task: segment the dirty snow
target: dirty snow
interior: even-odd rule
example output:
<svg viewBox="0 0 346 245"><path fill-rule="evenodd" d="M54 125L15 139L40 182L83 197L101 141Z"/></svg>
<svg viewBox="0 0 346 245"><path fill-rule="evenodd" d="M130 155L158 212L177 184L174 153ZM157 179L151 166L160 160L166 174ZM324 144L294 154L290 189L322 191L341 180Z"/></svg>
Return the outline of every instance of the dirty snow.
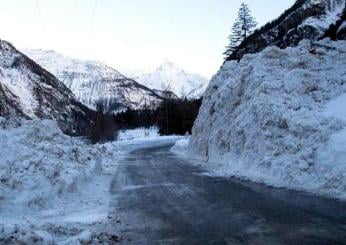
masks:
<svg viewBox="0 0 346 245"><path fill-rule="evenodd" d="M346 86L346 41L333 42L327 39L311 45L310 41L303 41L295 48L280 49L276 47L270 47L258 54L246 55L239 63L235 61L226 62L212 80L205 94L203 104L193 130L193 135L189 143L189 153L210 162L203 165L214 175L235 176L279 187L284 187L307 191L332 197L346 199L346 122L345 118Z"/></svg>

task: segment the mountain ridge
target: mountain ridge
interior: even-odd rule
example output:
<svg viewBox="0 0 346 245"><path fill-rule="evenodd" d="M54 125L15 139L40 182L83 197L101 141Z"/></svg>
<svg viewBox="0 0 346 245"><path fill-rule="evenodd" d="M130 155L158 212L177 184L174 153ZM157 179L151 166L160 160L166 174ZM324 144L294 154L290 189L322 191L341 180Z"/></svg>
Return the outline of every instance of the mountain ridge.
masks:
<svg viewBox="0 0 346 245"><path fill-rule="evenodd" d="M185 70L177 66L173 62L166 60L156 68L153 72L149 73L140 74L134 77L135 80L144 85L152 89L157 90L168 90L172 92L181 98L185 97L190 98L198 98L202 96L208 84L208 79L207 79L200 75L186 72Z"/></svg>
<svg viewBox="0 0 346 245"><path fill-rule="evenodd" d="M80 101L92 109L96 109L97 104L101 103L107 112L117 112L128 108L133 109L140 109L144 108L146 103L150 103L154 106L158 105L162 99L157 93L132 79L128 78L112 67L98 61L82 60L71 58L53 51L27 49L23 51L37 62L57 76L67 86L68 86Z"/></svg>
<svg viewBox="0 0 346 245"><path fill-rule="evenodd" d="M53 75L15 48L13 45L6 41L0 39L0 117L33 119L37 118L52 119L57 121L61 129L66 133L72 135L87 135L93 123L94 112L83 105L77 100L69 89Z"/></svg>
<svg viewBox="0 0 346 245"><path fill-rule="evenodd" d="M231 55L226 58L226 61L233 60L238 60L248 53L257 53L263 50L267 47L273 45L283 48L291 46L297 46L302 39L317 40L322 39L328 31L328 29L340 19L343 11L346 9L346 0L297 0L293 5L277 18L258 29L244 40Z"/></svg>

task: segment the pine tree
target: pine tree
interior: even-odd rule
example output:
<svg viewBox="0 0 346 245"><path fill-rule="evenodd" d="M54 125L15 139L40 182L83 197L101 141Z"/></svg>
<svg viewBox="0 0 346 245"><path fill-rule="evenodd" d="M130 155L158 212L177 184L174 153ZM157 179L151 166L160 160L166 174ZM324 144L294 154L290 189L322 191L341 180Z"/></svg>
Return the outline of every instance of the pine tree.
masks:
<svg viewBox="0 0 346 245"><path fill-rule="evenodd" d="M232 54L245 38L252 34L257 25L257 23L255 19L251 14L251 12L248 6L244 3L242 3L238 12L238 16L234 24L233 23L232 31L231 35L229 37L230 43L226 48L224 55L227 57Z"/></svg>

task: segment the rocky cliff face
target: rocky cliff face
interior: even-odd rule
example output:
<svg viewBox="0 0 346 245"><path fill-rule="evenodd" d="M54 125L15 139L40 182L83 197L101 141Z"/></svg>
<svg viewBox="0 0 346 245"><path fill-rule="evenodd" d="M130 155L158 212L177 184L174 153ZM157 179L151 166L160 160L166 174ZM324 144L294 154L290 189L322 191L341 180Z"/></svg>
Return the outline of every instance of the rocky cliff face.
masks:
<svg viewBox="0 0 346 245"><path fill-rule="evenodd" d="M88 131L93 123L94 112L84 106L75 98L70 90L54 76L17 50L16 48L6 41L0 40L0 116L4 117L33 119L34 118L43 118L56 120L63 131L68 134L75 135L87 134Z"/></svg>
<svg viewBox="0 0 346 245"><path fill-rule="evenodd" d="M346 40L346 6L340 18L335 24L332 24L326 32L324 36L326 37L330 37L333 40Z"/></svg>
<svg viewBox="0 0 346 245"><path fill-rule="evenodd" d="M116 112L127 108L136 109L140 109L144 108L145 104L151 104L156 105L162 101L161 97L152 90L140 84L133 80L126 77L116 70L100 62L79 60L70 58L52 51L42 50L24 50L25 53L43 67L51 72L69 88L82 103L92 109L96 109L97 104L101 103L107 112Z"/></svg>
<svg viewBox="0 0 346 245"><path fill-rule="evenodd" d="M341 26L340 19L343 19L342 14L346 7L346 0L297 0L295 4L281 15L280 17L257 30L244 41L226 60L238 60L242 58L244 54L251 53L257 53L269 46L275 45L281 48L285 48L291 46L296 46L303 39L317 40L326 36L326 34L335 35ZM343 29L339 31L338 37L342 39L345 35ZM334 31L329 29L334 25L337 26Z"/></svg>

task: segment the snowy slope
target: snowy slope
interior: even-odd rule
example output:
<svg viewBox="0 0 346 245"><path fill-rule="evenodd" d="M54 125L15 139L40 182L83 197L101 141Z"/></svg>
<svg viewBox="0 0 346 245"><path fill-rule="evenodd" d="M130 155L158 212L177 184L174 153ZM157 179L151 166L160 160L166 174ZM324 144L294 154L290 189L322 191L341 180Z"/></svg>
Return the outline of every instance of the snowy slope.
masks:
<svg viewBox="0 0 346 245"><path fill-rule="evenodd" d="M107 111L117 111L125 108L138 109L143 108L145 104L153 103L156 104L161 101L161 97L151 90L133 80L126 77L113 68L99 62L73 59L57 53L53 51L39 50L23 50L26 54L46 69L50 71L68 87L82 103L95 110L97 103L102 103Z"/></svg>
<svg viewBox="0 0 346 245"><path fill-rule="evenodd" d="M17 117L32 118L46 118L58 120L60 126L66 133L73 134L84 134L88 128L90 128L92 122L93 112L78 102L68 88L51 74L14 48L10 43L0 40L0 116L4 116L13 118Z"/></svg>
<svg viewBox="0 0 346 245"><path fill-rule="evenodd" d="M304 20L302 24L297 27L301 32L306 32L312 29L316 31L316 37L321 37L324 33L332 24L336 23L343 11L344 10L346 1L344 0L309 0L302 6L305 8L312 8L318 4L320 4L324 10L322 15L316 16L311 16Z"/></svg>
<svg viewBox="0 0 346 245"><path fill-rule="evenodd" d="M213 78L205 94L203 103L197 120L193 129L193 135L189 144L189 152L210 161L206 166L213 172L219 175L228 175L241 177L273 185L310 191L316 193L346 199L346 117L345 113L346 75L346 41L335 42L328 40L318 41L311 46L310 41L304 40L295 48L280 49L274 46L266 49L260 53L246 55L239 61L227 61Z"/></svg>
<svg viewBox="0 0 346 245"><path fill-rule="evenodd" d="M265 25L256 31L242 42L238 48L226 60L238 60L244 55L250 53L256 53L261 51L267 47L273 45L283 48L291 46L296 46L302 39L319 40L325 36L334 37L338 30L338 26L342 24L337 22L341 17L342 13L346 8L346 0L297 0L293 6L284 12L281 16ZM338 25L335 31L334 29L335 25Z"/></svg>
<svg viewBox="0 0 346 245"><path fill-rule="evenodd" d="M202 96L208 84L208 80L200 75L188 73L182 69L174 65L172 62L166 61L157 68L153 73L147 74L137 75L134 79L140 83L152 89L157 90L166 90L168 87L168 90L174 93L179 97L198 98Z"/></svg>

